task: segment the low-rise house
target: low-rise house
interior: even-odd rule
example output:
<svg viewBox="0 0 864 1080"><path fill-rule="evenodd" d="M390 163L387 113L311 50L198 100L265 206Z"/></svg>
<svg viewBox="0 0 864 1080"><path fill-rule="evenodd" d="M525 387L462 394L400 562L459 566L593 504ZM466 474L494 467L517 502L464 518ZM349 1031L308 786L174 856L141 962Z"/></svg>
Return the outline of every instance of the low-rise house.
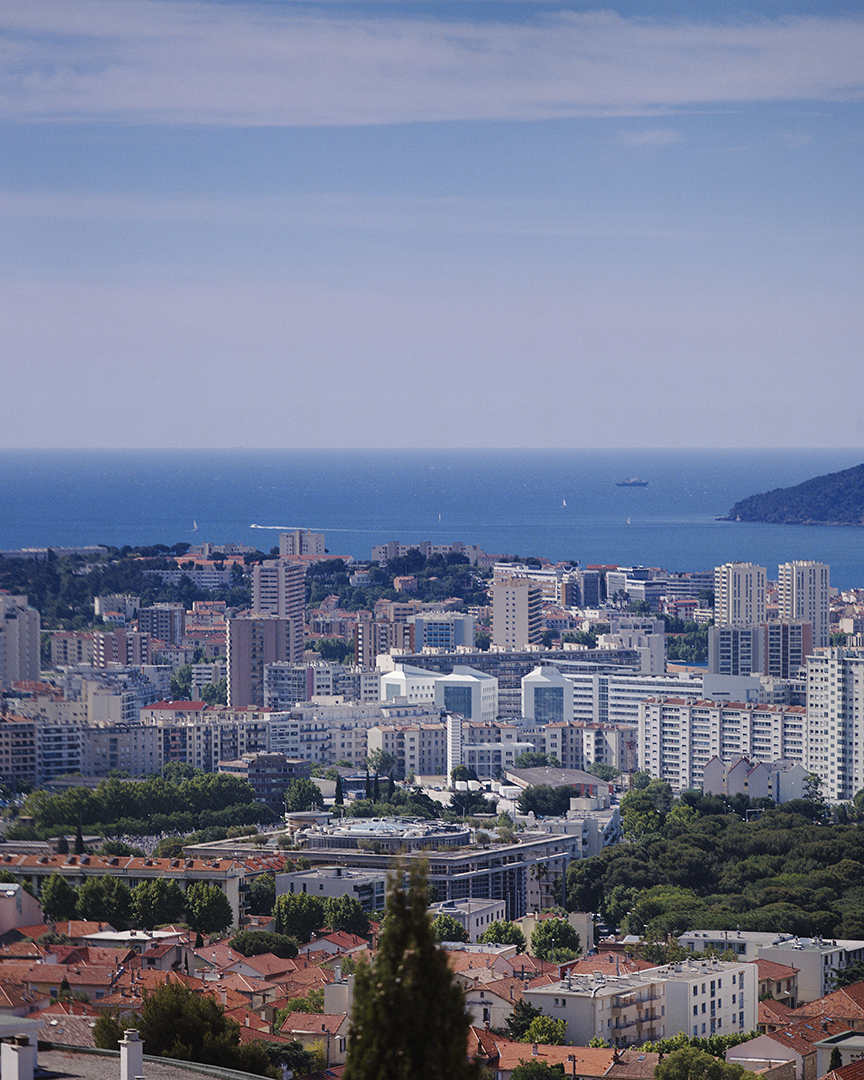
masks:
<svg viewBox="0 0 864 1080"><path fill-rule="evenodd" d="M844 1025L847 1029L855 1031L864 1031L864 982L859 982L835 990L812 1002L799 1007L796 1011L796 1017L818 1018L824 1015L831 1016Z"/></svg>
<svg viewBox="0 0 864 1080"><path fill-rule="evenodd" d="M764 959L758 959L754 962L758 970L759 988L759 996L760 1000L771 998L785 1004L794 1009L797 1001L797 981L798 969L791 966Z"/></svg>
<svg viewBox="0 0 864 1080"><path fill-rule="evenodd" d="M344 1064L346 1056L349 1021L347 1015L315 1013L291 1012L285 1019L280 1029L280 1035L294 1039L301 1043L306 1050L313 1050L319 1048L323 1050L327 1067L333 1064Z"/></svg>
<svg viewBox="0 0 864 1080"><path fill-rule="evenodd" d="M792 1062L795 1080L816 1080L821 1074L818 1068L816 1044L829 1035L844 1032L844 1025L824 1015L818 1019L802 1020L730 1048L725 1055L727 1062L739 1064L749 1071L759 1072L783 1062Z"/></svg>

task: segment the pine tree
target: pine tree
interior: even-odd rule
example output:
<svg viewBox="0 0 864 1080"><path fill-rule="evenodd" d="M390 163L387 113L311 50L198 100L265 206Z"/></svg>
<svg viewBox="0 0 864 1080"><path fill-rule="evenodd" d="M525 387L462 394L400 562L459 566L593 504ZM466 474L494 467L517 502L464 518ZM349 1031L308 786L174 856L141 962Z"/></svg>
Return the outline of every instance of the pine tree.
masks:
<svg viewBox="0 0 864 1080"><path fill-rule="evenodd" d="M424 870L412 867L407 887L403 886L401 868L390 878L385 920L375 961L370 965L361 962L355 974L355 995L344 1080L415 1080L419 1077L440 1077L449 1080L479 1080L480 1066L468 1060L468 1034L471 1019L465 1008L463 992L450 973L445 952L437 948L427 910L427 890Z"/></svg>

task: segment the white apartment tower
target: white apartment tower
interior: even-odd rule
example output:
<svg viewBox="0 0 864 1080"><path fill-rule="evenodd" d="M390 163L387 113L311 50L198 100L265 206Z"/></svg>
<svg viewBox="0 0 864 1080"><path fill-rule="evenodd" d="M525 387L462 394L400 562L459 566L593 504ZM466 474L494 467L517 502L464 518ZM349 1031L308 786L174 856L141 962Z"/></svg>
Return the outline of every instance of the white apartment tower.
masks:
<svg viewBox="0 0 864 1080"><path fill-rule="evenodd" d="M841 648L831 648L807 658L808 767L823 779L823 793L828 799L848 800L864 787L864 750L862 746L864 731L864 651Z"/></svg>
<svg viewBox="0 0 864 1080"><path fill-rule="evenodd" d="M279 534L279 552L280 558L319 558L323 560L326 554L324 533L316 533L303 529L297 529Z"/></svg>
<svg viewBox="0 0 864 1080"><path fill-rule="evenodd" d="M3 594L0 598L0 689L10 689L15 682L38 680L40 669L40 615L35 608L30 607L26 596Z"/></svg>
<svg viewBox="0 0 864 1080"><path fill-rule="evenodd" d="M830 575L829 566L823 563L807 561L794 561L779 565L779 597L781 618L801 619L813 625L813 645L818 648L829 645L829 607Z"/></svg>
<svg viewBox="0 0 864 1080"><path fill-rule="evenodd" d="M252 611L256 614L276 615L291 622L291 648L290 655L270 658L274 660L288 660L299 663L303 660L304 638L305 582L305 569L302 565L282 560L270 560L254 566L252 577Z"/></svg>
<svg viewBox="0 0 864 1080"><path fill-rule="evenodd" d="M766 618L766 569L751 563L728 563L715 568L715 621L716 625L743 626L753 626L764 622Z"/></svg>
<svg viewBox="0 0 864 1080"><path fill-rule="evenodd" d="M497 646L512 649L523 649L526 645L540 643L543 632L542 603L543 595L542 586L537 582L524 578L507 577L494 579L492 587L493 606L492 627L492 641Z"/></svg>

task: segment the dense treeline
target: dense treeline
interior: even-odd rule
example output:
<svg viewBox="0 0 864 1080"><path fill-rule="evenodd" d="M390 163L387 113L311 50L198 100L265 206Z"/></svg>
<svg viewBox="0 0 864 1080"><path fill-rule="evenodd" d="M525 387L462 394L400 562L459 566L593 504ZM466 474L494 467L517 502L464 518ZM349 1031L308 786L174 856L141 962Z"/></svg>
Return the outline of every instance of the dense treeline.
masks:
<svg viewBox="0 0 864 1080"><path fill-rule="evenodd" d="M181 602L189 608L194 600L224 599L230 607L247 607L251 602L251 592L240 569L232 574L232 587L215 590L199 589L186 577L177 585L166 585L160 578L143 573L149 569L177 569L176 561L165 558L165 554L182 554L188 543L171 548L161 545L140 549L108 549L108 554L97 559L80 556L51 556L45 561L0 557L0 587L16 594L26 595L31 605L39 611L44 628L73 630L85 629L94 625L93 599L97 596L118 593L140 596L143 607L163 602Z"/></svg>
<svg viewBox="0 0 864 1080"><path fill-rule="evenodd" d="M754 495L738 502L729 510L728 519L734 520L776 523L864 524L864 463L849 469L811 479L792 487Z"/></svg>
<svg viewBox="0 0 864 1080"><path fill-rule="evenodd" d="M451 597L460 597L465 605L483 605L488 603L486 584L477 581L478 572L472 569L466 556L454 553L425 557L416 549L411 549L406 555L392 560L384 566L372 566L370 570L370 585L354 587L350 584L348 567L342 559L325 560L308 567L306 578L306 603L317 607L328 595L338 595L340 607L346 610L370 609L380 598L404 602L408 599L418 599L425 602L439 601ZM417 577L417 591L408 595L394 590L393 577L411 576Z"/></svg>
<svg viewBox="0 0 864 1080"><path fill-rule="evenodd" d="M230 775L196 772L192 777L152 776L140 782L107 778L94 790L82 786L52 795L40 789L27 797L22 813L33 818L36 834L46 836L74 830L80 826L104 835L149 834L174 831L187 833L212 826L237 826L272 822L278 815L263 804L255 801L252 789L246 782ZM24 831L19 827L8 832L15 839Z"/></svg>
<svg viewBox="0 0 864 1080"><path fill-rule="evenodd" d="M569 867L564 887L569 910L600 911L607 923L656 940L671 932L697 928L759 931L864 938L864 831L856 825L822 822L819 802L809 801L757 810L749 821L731 811L730 801L687 792L674 804L657 780L640 793L636 809L622 807L632 842L616 846ZM746 815L746 798L737 808Z"/></svg>

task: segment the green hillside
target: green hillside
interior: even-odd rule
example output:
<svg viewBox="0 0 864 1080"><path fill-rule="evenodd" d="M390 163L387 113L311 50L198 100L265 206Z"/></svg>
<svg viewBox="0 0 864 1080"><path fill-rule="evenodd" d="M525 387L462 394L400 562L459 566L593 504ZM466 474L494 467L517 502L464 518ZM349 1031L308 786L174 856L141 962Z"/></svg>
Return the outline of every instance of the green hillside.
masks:
<svg viewBox="0 0 864 1080"><path fill-rule="evenodd" d="M751 496L735 504L728 513L727 520L787 524L864 524L864 463L849 469L810 479L798 485Z"/></svg>

